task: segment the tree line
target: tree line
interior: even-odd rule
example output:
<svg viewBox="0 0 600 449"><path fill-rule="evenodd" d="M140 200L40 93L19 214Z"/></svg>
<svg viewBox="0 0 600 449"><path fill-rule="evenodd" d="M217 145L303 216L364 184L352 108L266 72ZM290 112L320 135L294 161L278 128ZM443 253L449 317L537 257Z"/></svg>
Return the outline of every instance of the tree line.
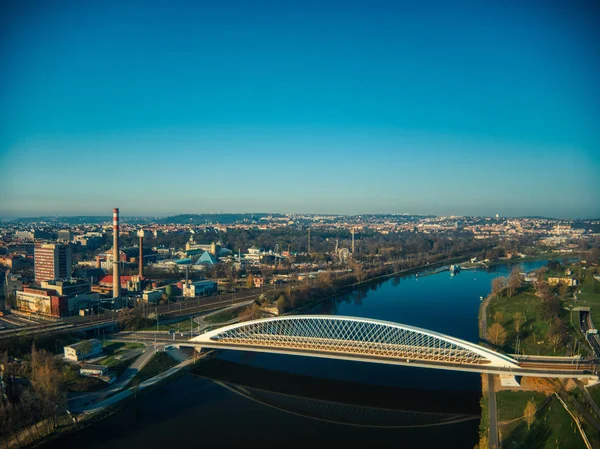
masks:
<svg viewBox="0 0 600 449"><path fill-rule="evenodd" d="M15 441L19 448L31 444L51 433L58 427L60 414L64 413L66 401L66 387L64 375L58 363L51 353L44 350L37 350L34 343L28 360L21 360L14 358L6 351L0 354L0 367L2 371L2 382L0 382L0 434L8 449Z"/></svg>

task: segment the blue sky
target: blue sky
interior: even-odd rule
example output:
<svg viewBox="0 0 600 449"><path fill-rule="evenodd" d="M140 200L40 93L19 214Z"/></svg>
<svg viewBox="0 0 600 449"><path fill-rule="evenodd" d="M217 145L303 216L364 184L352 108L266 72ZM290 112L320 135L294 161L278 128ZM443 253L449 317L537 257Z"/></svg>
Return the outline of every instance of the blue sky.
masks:
<svg viewBox="0 0 600 449"><path fill-rule="evenodd" d="M158 215L206 212L431 213L441 215L541 215L563 217L600 217L600 10L595 2L486 2L212 2L8 1L0 5L0 216L108 214L112 207L120 207L124 215Z"/></svg>

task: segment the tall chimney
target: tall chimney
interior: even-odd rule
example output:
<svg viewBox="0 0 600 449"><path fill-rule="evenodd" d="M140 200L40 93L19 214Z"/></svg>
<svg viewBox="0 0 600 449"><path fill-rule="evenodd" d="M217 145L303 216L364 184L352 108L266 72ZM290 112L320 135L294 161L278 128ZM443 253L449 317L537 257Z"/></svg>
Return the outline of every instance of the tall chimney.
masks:
<svg viewBox="0 0 600 449"><path fill-rule="evenodd" d="M115 299L120 296L120 285L119 254L120 253L119 246L119 209L114 207L113 212L113 234L114 238L113 249L113 298Z"/></svg>
<svg viewBox="0 0 600 449"><path fill-rule="evenodd" d="M143 275L143 246L144 232L145 231L142 230L138 231L139 241L139 270L138 274L141 278Z"/></svg>

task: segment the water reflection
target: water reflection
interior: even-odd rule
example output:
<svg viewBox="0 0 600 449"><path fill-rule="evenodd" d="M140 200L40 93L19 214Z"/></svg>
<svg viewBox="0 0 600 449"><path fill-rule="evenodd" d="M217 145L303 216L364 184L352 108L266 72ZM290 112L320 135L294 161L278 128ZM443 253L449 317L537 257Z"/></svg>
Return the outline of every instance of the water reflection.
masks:
<svg viewBox="0 0 600 449"><path fill-rule="evenodd" d="M279 411L323 422L363 427L400 428L421 428L451 425L479 419L478 394L468 391L437 391L383 387L353 382L317 378L254 367L218 359L204 362L194 370L195 374L210 379L224 388L246 398Z"/></svg>

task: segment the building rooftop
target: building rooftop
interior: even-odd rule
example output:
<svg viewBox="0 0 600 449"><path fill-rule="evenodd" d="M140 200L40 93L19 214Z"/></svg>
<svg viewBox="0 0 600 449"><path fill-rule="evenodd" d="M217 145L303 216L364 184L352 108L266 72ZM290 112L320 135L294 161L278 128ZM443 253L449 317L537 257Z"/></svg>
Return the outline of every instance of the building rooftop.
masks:
<svg viewBox="0 0 600 449"><path fill-rule="evenodd" d="M65 347L68 347L76 349L80 347L81 346L89 344L98 344L102 345L102 341L101 341L97 339L91 339L87 340L81 341L67 346Z"/></svg>

